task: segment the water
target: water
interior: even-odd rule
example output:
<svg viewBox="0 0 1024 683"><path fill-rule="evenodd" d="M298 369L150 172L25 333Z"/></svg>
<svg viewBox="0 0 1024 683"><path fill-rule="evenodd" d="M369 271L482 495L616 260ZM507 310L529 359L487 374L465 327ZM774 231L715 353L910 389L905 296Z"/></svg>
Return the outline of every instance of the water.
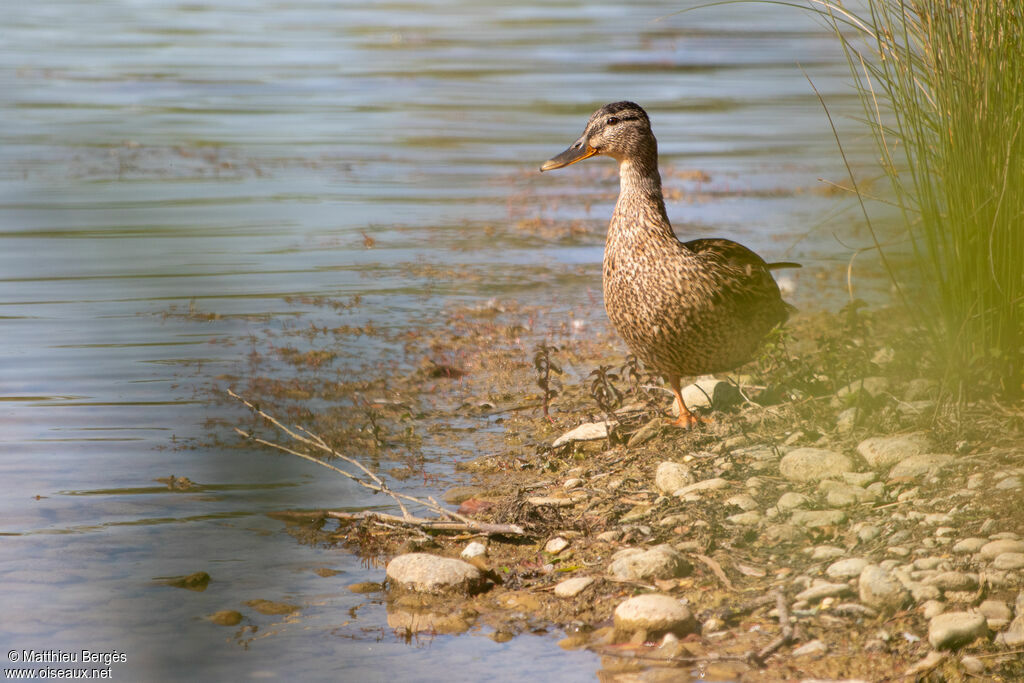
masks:
<svg viewBox="0 0 1024 683"><path fill-rule="evenodd" d="M732 236L770 258L796 259L827 270L848 254L831 235L846 204L817 189L819 177L844 177L827 122L797 63L803 64L837 114L852 111L842 58L822 28L791 10L753 5L709 9L656 21L682 6L671 3L529 2L483 6L463 0L377 3L247 0L90 2L43 0L8 10L0 37L0 509L0 578L4 594L0 640L8 649L120 651L128 661L112 665L114 680L221 680L229 677L353 680L593 679L601 664L593 654L561 652L552 637L525 636L497 645L480 628L467 636L427 638L407 644L389 630L380 598L349 594L344 585L383 576L345 553L297 544L267 512L282 509L371 505L360 490L313 467L226 440L211 443L205 420L241 421L243 412L210 401L206 390L218 375L244 373L247 356L277 330L311 321L376 325L392 331L436 321L451 306L497 297L552 304L601 323L602 313L587 297L598 291L602 230L614 198L607 160L540 177L535 168L574 141L591 110L609 101L632 98L651 112L675 201L668 206L681 236ZM298 617L253 617L257 631L212 626L201 617L258 597L301 605ZM358 337L341 349L339 362L357 377L391 361L389 345ZM517 221L531 218L593 226L586 236L548 237L518 230ZM205 593L166 587L158 579L203 570L215 577ZM363 297L359 308L339 313L287 297ZM175 473L205 485L199 492L176 493L153 481ZM812 305L843 293L830 287L800 287L794 298ZM855 163L871 158L858 138L850 149ZM477 278L437 276L437 267L478 274ZM706 182L681 179L692 169L708 174ZM322 579L316 568L336 568L340 575ZM188 317L189 306L216 319Z"/></svg>

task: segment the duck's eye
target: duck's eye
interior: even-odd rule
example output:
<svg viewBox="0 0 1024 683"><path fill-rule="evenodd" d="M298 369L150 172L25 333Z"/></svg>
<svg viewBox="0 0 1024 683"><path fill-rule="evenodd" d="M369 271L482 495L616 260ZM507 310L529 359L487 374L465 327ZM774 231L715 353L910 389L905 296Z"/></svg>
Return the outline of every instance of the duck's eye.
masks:
<svg viewBox="0 0 1024 683"><path fill-rule="evenodd" d="M613 116L606 118L606 125L611 126L618 124L620 122L620 118Z"/></svg>

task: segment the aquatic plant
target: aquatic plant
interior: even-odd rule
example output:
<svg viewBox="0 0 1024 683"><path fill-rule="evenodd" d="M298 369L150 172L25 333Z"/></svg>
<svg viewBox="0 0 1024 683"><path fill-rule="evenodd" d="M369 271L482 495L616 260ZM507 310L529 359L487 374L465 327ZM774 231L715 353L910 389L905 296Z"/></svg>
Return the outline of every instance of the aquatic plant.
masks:
<svg viewBox="0 0 1024 683"><path fill-rule="evenodd" d="M825 19L843 48L886 177L910 246L911 279L897 278L889 249L883 246L871 222L868 199L850 174L876 246L899 294L925 331L947 393L961 399L992 388L1012 397L1021 395L1024 372L1024 56L1024 6L1018 3L953 0L866 0L855 10L831 0L810 0L813 11Z"/></svg>
<svg viewBox="0 0 1024 683"><path fill-rule="evenodd" d="M558 350L556 346L541 343L536 346L533 361L537 377L536 382L542 393L542 404L544 417L548 417L550 401L562 390L562 383L555 375L562 375L562 369L552 358L552 354Z"/></svg>

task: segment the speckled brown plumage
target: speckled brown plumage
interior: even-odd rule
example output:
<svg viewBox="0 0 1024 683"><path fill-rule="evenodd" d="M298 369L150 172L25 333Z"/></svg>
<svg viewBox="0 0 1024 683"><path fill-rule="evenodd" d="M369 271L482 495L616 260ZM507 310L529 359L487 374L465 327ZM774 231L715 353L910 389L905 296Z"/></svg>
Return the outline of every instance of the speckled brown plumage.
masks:
<svg viewBox="0 0 1024 683"><path fill-rule="evenodd" d="M609 319L635 355L651 368L664 376L675 393L681 426L691 426L697 421L684 406L679 389L681 377L732 370L751 359L765 336L775 326L787 320L789 307L783 300L770 270L777 267L796 267L791 263L769 264L748 248L727 239L703 239L679 242L666 215L657 162L657 144L646 112L633 102L615 102L593 113L582 136L566 151L542 165L542 171L560 168L597 154L609 156L619 161L620 192L607 234L603 267L604 302Z"/></svg>

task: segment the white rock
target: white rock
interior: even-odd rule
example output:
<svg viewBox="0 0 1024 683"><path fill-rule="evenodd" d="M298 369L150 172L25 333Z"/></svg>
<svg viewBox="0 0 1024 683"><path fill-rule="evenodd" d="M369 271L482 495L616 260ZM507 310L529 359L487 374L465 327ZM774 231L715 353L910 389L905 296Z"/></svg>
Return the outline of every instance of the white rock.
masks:
<svg viewBox="0 0 1024 683"><path fill-rule="evenodd" d="M811 511L799 510L793 512L791 519L793 524L809 528L818 528L832 526L837 526L845 523L847 518L845 513L840 510L829 510Z"/></svg>
<svg viewBox="0 0 1024 683"><path fill-rule="evenodd" d="M990 629L996 630L1009 623L1013 616L1012 612L1006 602L999 600L990 599L984 601L978 606L977 611L987 618Z"/></svg>
<svg viewBox="0 0 1024 683"><path fill-rule="evenodd" d="M892 467L889 473L889 479L909 478L933 474L954 461L953 456L946 454L921 454L905 458Z"/></svg>
<svg viewBox="0 0 1024 683"><path fill-rule="evenodd" d="M641 630L646 631L648 638L670 632L678 636L684 636L695 631L696 621L689 609L675 598L661 594L645 594L630 598L619 604L614 611L614 621L616 630L623 634Z"/></svg>
<svg viewBox="0 0 1024 683"><path fill-rule="evenodd" d="M972 591L978 588L978 576L975 574L953 571L940 572L924 579L923 583L926 585L932 585L944 591Z"/></svg>
<svg viewBox="0 0 1024 683"><path fill-rule="evenodd" d="M596 580L592 577L573 577L562 581L555 586L554 593L557 597L566 598L574 597L591 585Z"/></svg>
<svg viewBox="0 0 1024 683"><path fill-rule="evenodd" d="M554 537L547 542L544 549L549 554L555 555L561 552L569 546L569 541L561 537Z"/></svg>
<svg viewBox="0 0 1024 683"><path fill-rule="evenodd" d="M995 569L1008 570L1018 569L1024 567L1024 553L1012 552L1006 552L999 555L993 560L992 565Z"/></svg>
<svg viewBox="0 0 1024 683"><path fill-rule="evenodd" d="M864 567L859 577L859 595L861 602L881 612L890 614L901 608L910 597L909 593L895 577L887 570L877 565L868 565Z"/></svg>
<svg viewBox="0 0 1024 683"><path fill-rule="evenodd" d="M553 442L552 447L556 448L570 442L602 439L607 437L609 424L608 422L596 422L594 423L584 423L560 436Z"/></svg>
<svg viewBox="0 0 1024 683"><path fill-rule="evenodd" d="M691 470L687 465L671 461L662 461L657 467L655 474L655 484L658 489L665 493L672 493L677 490L694 482L694 477Z"/></svg>
<svg viewBox="0 0 1024 683"><path fill-rule="evenodd" d="M952 649L969 643L987 633L987 625L985 617L980 614L964 612L946 612L932 618L929 623L929 643L936 649Z"/></svg>
<svg viewBox="0 0 1024 683"><path fill-rule="evenodd" d="M828 646L822 641L817 639L808 642L792 651L791 656L796 657L800 657L809 656L817 658L825 655L828 651Z"/></svg>
<svg viewBox="0 0 1024 683"><path fill-rule="evenodd" d="M931 449L931 440L925 432L915 432L901 435L871 437L860 442L857 447L858 452L872 468L879 469L890 467L900 461L910 456L928 453Z"/></svg>
<svg viewBox="0 0 1024 683"><path fill-rule="evenodd" d="M961 540L952 546L952 552L958 554L968 554L977 552L988 542L987 539L975 537L970 537Z"/></svg>
<svg viewBox="0 0 1024 683"><path fill-rule="evenodd" d="M744 511L750 511L758 509L758 504L752 496L748 494L737 494L725 500L725 505L730 506L737 507Z"/></svg>
<svg viewBox="0 0 1024 683"><path fill-rule="evenodd" d="M470 559L475 557L487 555L487 547L482 543L477 541L473 541L466 546L462 551L461 556L466 559Z"/></svg>
<svg viewBox="0 0 1024 683"><path fill-rule="evenodd" d="M831 583L823 582L812 586L802 591L795 596L795 600L804 600L810 603L830 597L838 597L846 595L850 593L852 589L848 583Z"/></svg>
<svg viewBox="0 0 1024 683"><path fill-rule="evenodd" d="M1024 552L1024 541L1012 539L1001 539L985 543L979 550L980 559L991 560L1004 553L1020 553Z"/></svg>
<svg viewBox="0 0 1024 683"><path fill-rule="evenodd" d="M397 586L408 590L431 593L454 592L472 593L481 587L483 580L481 572L476 567L461 560L437 556L425 553L410 553L395 557L387 566L386 574L390 582Z"/></svg>
<svg viewBox="0 0 1024 683"><path fill-rule="evenodd" d="M757 511L751 510L726 517L727 521L733 524L744 526L752 526L757 524L762 520L762 515Z"/></svg>
<svg viewBox="0 0 1024 683"><path fill-rule="evenodd" d="M803 507L809 503L809 499L806 495L796 492L785 492L779 499L776 505L780 510L788 510Z"/></svg>
<svg viewBox="0 0 1024 683"><path fill-rule="evenodd" d="M834 579L847 579L856 576L860 576L865 567L870 564L868 560L863 558L848 558L832 563L826 570L826 575Z"/></svg>
<svg viewBox="0 0 1024 683"><path fill-rule="evenodd" d="M922 615L929 620L938 615L944 612L946 607L945 604L936 599L931 599L923 602L921 606Z"/></svg>
<svg viewBox="0 0 1024 683"><path fill-rule="evenodd" d="M823 545L815 547L812 551L811 559L815 561L823 561L834 560L847 554L847 551L840 547Z"/></svg>
<svg viewBox="0 0 1024 683"><path fill-rule="evenodd" d="M711 377L700 379L692 384L683 387L681 391L683 400L689 409L712 407L717 410L727 408L740 402L741 398L738 388L731 383Z"/></svg>
<svg viewBox="0 0 1024 683"><path fill-rule="evenodd" d="M853 464L849 458L837 452L827 449L806 447L794 449L784 456L779 463L779 469L782 476L789 480L802 482L817 481L834 476L839 476L844 472L853 471Z"/></svg>
<svg viewBox="0 0 1024 683"><path fill-rule="evenodd" d="M691 493L728 488L729 482L722 478L713 478L711 479L703 480L683 487L674 491L672 495L678 497L682 497Z"/></svg>
<svg viewBox="0 0 1024 683"><path fill-rule="evenodd" d="M610 575L618 579L640 581L658 579L668 579L688 575L692 570L692 566L681 553L671 546L664 544L648 549L630 548L619 551L612 556L608 569Z"/></svg>

